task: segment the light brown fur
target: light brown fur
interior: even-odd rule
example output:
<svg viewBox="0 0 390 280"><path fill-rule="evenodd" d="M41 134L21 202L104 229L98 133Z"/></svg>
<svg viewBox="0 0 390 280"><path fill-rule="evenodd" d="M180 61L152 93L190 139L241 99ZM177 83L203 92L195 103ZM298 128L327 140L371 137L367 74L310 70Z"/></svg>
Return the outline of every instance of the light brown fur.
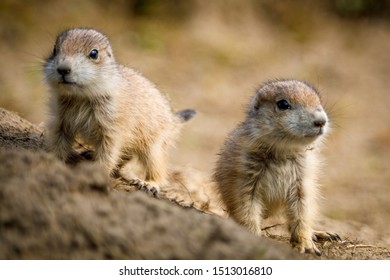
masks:
<svg viewBox="0 0 390 280"><path fill-rule="evenodd" d="M278 80L269 82L260 87L250 103L245 121L232 131L228 137L220 153L215 170L214 177L223 200L229 214L232 218L257 235L261 235L262 220L283 209L286 216L291 237L290 242L302 252L320 253L313 242L316 237L328 239L340 239L336 233L314 232L312 228L317 206L317 186L316 177L318 162L317 155L318 145L328 128L328 118L322 106L318 92L311 85L295 80ZM288 106L279 108L278 102L287 101Z"/></svg>
<svg viewBox="0 0 390 280"><path fill-rule="evenodd" d="M116 63L108 38L96 30L90 29L70 29L60 34L57 38L52 55L47 59L44 68L46 80L50 87L52 94L50 100L51 119L48 124L49 142L49 149L61 159L70 162L77 160L80 156L73 151L72 147L76 139L84 143L92 146L94 150L93 159L103 164L110 174L117 177L122 166L129 160L135 156L139 159L145 171L145 180L157 185L164 184L166 179L166 168L167 154L169 147L173 145L181 123L192 116L193 111L189 110L191 116L182 116L181 112L173 114L167 100L156 88L153 84L136 71Z"/></svg>

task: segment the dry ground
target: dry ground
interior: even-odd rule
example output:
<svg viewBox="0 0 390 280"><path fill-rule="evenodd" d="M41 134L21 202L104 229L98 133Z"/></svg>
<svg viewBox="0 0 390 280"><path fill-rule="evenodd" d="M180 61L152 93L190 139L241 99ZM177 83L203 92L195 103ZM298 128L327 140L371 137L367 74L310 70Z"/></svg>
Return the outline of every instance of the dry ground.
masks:
<svg viewBox="0 0 390 280"><path fill-rule="evenodd" d="M243 117L245 105L257 86L268 79L285 77L303 79L312 83L320 89L332 120L333 128L324 151L325 166L322 173L323 199L322 207L324 218L319 226L337 231L348 241L341 245L325 245L330 258L389 258L390 234L390 137L389 91L390 57L390 21L386 18L340 18L322 5L309 4L304 1L287 1L283 4L273 4L269 1L189 1L173 8L172 4L152 9L143 13L135 13L133 7L121 0L115 5L102 1L66 1L51 1L44 4L37 0L34 5L24 5L5 0L0 6L0 50L2 54L2 66L0 70L0 106L18 112L34 124L40 124L46 120L46 103L48 92L43 82L41 67L42 60L51 50L55 35L64 28L76 26L94 26L110 36L118 60L141 71L171 98L174 108L196 108L199 112L198 116L184 128L176 149L172 153L172 169L187 170L189 175L199 174L193 181L207 179L212 171L216 154L226 135ZM197 201L204 207L204 194L194 186L200 197Z"/></svg>
<svg viewBox="0 0 390 280"><path fill-rule="evenodd" d="M265 237L256 237L227 217L218 203L218 194L213 192L211 183L203 176L191 170L180 169L171 171L168 185L157 198L137 190L121 181L108 179L97 164L86 162L73 167L67 166L52 155L44 152L45 141L44 132L37 127L15 114L0 108L0 213L0 259L302 259L388 259L390 255L389 249L381 246L376 246L355 240L345 239L341 242L321 242L317 245L323 253L321 257L310 255L300 255L288 246L289 240L283 225L270 221L264 228ZM347 220L339 226L330 219L324 219L326 223L341 232L354 227Z"/></svg>

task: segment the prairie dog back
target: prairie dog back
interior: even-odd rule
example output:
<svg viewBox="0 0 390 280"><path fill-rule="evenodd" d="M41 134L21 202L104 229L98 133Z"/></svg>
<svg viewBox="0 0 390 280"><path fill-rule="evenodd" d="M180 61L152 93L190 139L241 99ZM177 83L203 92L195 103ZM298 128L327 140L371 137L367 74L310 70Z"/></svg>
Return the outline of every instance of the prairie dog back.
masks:
<svg viewBox="0 0 390 280"><path fill-rule="evenodd" d="M220 152L214 173L214 177L229 215L239 223L255 234L261 235L262 220L282 210L286 215L291 236L290 242L302 252L308 252L320 254L312 240L315 236L328 239L339 239L338 235L333 233L313 232L312 226L317 206L317 184L316 180L318 162L317 155L319 144L328 130L328 117L322 105L318 91L312 85L296 80L275 80L264 84L256 92L249 104L245 120L232 131L227 138Z"/></svg>
<svg viewBox="0 0 390 280"><path fill-rule="evenodd" d="M138 158L145 170L145 180L154 184L160 185L165 183L166 175L167 154L169 147L173 146L181 125L184 121L181 112L174 114L171 109L168 101L151 82L137 72L116 62L110 42L105 35L93 29L77 28L67 30L58 35L52 53L46 60L44 67L45 77L51 91L50 105L51 117L48 125L49 139L49 149L53 152L62 160L70 162L77 161L80 156L73 151L72 147L76 139L92 146L94 150L93 159L101 162L112 176L117 177L122 166L129 160L134 157ZM187 120L194 115L194 110L187 110Z"/></svg>

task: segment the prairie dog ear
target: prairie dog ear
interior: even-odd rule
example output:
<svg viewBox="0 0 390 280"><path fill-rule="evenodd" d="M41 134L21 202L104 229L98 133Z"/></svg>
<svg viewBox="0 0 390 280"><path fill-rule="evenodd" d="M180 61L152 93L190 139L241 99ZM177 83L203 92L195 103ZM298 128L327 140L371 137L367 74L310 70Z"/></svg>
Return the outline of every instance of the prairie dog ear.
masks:
<svg viewBox="0 0 390 280"><path fill-rule="evenodd" d="M263 102L267 99L269 89L270 89L268 84L264 84L256 90L256 92L251 101L251 108L257 111L260 107Z"/></svg>
<svg viewBox="0 0 390 280"><path fill-rule="evenodd" d="M261 102L258 96L258 94L255 94L252 98L248 106L248 108L247 112L249 116L253 116L253 115L257 114L257 113L259 109L261 104L259 103Z"/></svg>
<svg viewBox="0 0 390 280"><path fill-rule="evenodd" d="M257 111L260 107L260 103L261 101L258 94L257 94L253 97L252 104L253 109Z"/></svg>

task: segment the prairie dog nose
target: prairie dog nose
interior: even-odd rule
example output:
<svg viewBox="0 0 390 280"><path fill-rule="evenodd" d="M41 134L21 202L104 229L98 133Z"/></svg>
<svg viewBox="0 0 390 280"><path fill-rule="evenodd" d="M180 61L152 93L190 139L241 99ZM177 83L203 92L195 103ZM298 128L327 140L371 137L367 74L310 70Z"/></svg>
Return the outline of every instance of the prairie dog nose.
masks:
<svg viewBox="0 0 390 280"><path fill-rule="evenodd" d="M315 127L320 127L320 128L324 126L326 124L326 120L324 119L318 119L320 120L315 120L313 123Z"/></svg>
<svg viewBox="0 0 390 280"><path fill-rule="evenodd" d="M61 75L64 76L70 74L71 70L70 67L66 66L60 66L57 68L57 72Z"/></svg>
<svg viewBox="0 0 390 280"><path fill-rule="evenodd" d="M316 128L317 127L321 128L325 126L327 122L327 116L325 112L321 109L317 109L319 110L316 110L313 117L314 117L313 124Z"/></svg>

